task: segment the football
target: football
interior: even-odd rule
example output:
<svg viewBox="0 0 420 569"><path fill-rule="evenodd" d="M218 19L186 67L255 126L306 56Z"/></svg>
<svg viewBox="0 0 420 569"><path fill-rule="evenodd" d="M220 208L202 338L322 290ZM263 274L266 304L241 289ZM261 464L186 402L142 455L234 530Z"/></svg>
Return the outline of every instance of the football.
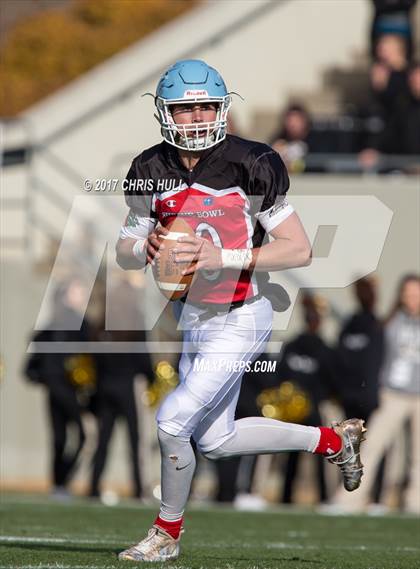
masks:
<svg viewBox="0 0 420 569"><path fill-rule="evenodd" d="M195 235L194 231L188 223L181 218L176 218L165 227L171 232L168 235L159 237L166 247L160 253L160 258L155 260L153 267L153 272L156 283L163 295L171 301L177 300L186 295L191 285L194 275L192 274L186 275L182 275L182 271L191 266L191 263L175 263L174 258L173 250L178 244L177 239L182 236Z"/></svg>

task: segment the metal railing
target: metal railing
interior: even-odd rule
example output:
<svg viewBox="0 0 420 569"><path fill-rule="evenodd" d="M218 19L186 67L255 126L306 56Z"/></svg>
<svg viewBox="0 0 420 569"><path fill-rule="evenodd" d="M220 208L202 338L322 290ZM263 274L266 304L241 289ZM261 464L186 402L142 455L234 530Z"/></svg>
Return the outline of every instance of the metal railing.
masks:
<svg viewBox="0 0 420 569"><path fill-rule="evenodd" d="M369 167L364 166L360 160L358 154L310 153L303 159L305 168L303 172L313 173L367 174L366 173L386 174L397 172L406 174L419 172L420 164L420 157L413 155L391 155L379 154L377 163Z"/></svg>

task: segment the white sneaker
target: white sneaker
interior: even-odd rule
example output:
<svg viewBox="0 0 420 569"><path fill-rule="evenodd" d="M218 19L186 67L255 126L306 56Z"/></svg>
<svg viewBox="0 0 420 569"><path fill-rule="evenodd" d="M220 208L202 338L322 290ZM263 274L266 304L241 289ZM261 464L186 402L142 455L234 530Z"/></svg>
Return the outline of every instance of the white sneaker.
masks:
<svg viewBox="0 0 420 569"><path fill-rule="evenodd" d="M243 511L262 511L267 509L267 504L266 500L262 497L258 495L246 493L241 493L236 496L234 500L233 505L236 510Z"/></svg>
<svg viewBox="0 0 420 569"><path fill-rule="evenodd" d="M330 503L325 504L321 504L316 508L316 512L323 515L330 516L338 516L359 515L363 514L364 510L358 507L354 507L350 504Z"/></svg>
<svg viewBox="0 0 420 569"><path fill-rule="evenodd" d="M149 562L161 562L178 558L180 551L180 538L175 539L156 524L148 531L148 536L137 544L126 550L121 552L117 557L121 560L142 561Z"/></svg>
<svg viewBox="0 0 420 569"><path fill-rule="evenodd" d="M375 517L379 516L383 516L391 512L391 510L387 505L379 503L372 503L367 505L367 515Z"/></svg>

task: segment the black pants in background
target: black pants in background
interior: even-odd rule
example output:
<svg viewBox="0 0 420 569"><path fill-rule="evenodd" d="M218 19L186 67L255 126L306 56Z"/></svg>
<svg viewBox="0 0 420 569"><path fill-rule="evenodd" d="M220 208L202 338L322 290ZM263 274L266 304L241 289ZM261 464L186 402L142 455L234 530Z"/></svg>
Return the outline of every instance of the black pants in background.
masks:
<svg viewBox="0 0 420 569"><path fill-rule="evenodd" d="M293 503L293 491L298 472L298 468L302 452L290 452L287 457L285 477L281 502L286 503ZM325 458L320 455L314 455L313 459L315 462L315 476L318 493L318 498L320 502L326 502L328 498L325 474ZM305 425L318 426L322 423L318 407L313 403L314 408L310 417L306 420Z"/></svg>
<svg viewBox="0 0 420 569"><path fill-rule="evenodd" d="M119 380L115 378L112 382L101 387L98 394L97 408L98 428L98 442L93 461L93 470L90 491L90 496L100 496L100 482L106 462L109 445L116 419L120 417L124 419L127 426L130 450L131 472L133 487L133 495L140 498L142 494L142 488L139 465L139 433L134 391L134 380Z"/></svg>
<svg viewBox="0 0 420 569"><path fill-rule="evenodd" d="M56 487L63 487L68 483L72 475L85 440L85 435L81 418L81 408L76 396L76 393L73 387L64 383L61 385L57 383L54 388L49 390L49 408L50 422L52 434L52 476L53 482ZM70 440L74 437L69 436L72 429L76 432L75 440Z"/></svg>

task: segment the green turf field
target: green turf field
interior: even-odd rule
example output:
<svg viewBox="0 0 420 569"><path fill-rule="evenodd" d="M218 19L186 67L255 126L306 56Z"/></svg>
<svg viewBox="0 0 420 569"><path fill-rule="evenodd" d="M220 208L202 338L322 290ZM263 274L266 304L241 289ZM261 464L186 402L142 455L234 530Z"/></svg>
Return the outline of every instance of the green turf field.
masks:
<svg viewBox="0 0 420 569"><path fill-rule="evenodd" d="M414 518L393 516L377 518L361 517L333 517L285 510L267 513L242 513L227 509L191 510L187 517L181 557L175 562L163 564L141 564L148 567L179 569L237 569L415 569L420 568L420 522ZM31 499L3 497L1 505L0 568L109 569L136 566L136 563L117 561L117 552L144 536L157 511L130 505L111 507L79 501L61 504L42 499Z"/></svg>

